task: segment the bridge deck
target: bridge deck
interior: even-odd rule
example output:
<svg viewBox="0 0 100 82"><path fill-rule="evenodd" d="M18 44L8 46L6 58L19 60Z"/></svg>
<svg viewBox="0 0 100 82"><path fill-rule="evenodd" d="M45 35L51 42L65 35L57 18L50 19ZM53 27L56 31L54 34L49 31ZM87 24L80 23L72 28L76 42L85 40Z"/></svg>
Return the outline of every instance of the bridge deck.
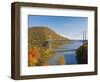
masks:
<svg viewBox="0 0 100 82"><path fill-rule="evenodd" d="M72 51L76 51L76 49L69 50L65 49L63 50L52 50L52 52L67 52Z"/></svg>

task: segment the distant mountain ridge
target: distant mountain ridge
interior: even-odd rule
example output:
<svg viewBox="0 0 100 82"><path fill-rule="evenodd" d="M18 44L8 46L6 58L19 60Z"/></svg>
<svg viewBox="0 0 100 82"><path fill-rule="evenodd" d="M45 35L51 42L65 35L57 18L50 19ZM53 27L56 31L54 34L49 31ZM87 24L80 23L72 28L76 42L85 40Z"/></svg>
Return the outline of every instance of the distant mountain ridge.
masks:
<svg viewBox="0 0 100 82"><path fill-rule="evenodd" d="M32 27L29 27L28 30L28 44L31 45L29 46L34 45L34 40L39 41L43 42L41 41L47 41L48 39L57 40L64 40L69 41L69 39L62 36L57 33L48 27L44 26L36 26Z"/></svg>

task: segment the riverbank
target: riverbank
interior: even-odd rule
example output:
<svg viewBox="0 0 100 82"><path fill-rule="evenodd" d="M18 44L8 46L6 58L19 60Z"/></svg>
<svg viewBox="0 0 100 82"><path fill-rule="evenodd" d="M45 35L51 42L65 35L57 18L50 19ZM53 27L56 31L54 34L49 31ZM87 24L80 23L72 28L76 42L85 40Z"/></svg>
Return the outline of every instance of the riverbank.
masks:
<svg viewBox="0 0 100 82"><path fill-rule="evenodd" d="M76 53L77 55L76 56L78 64L87 64L88 62L87 58L88 60L88 44L86 43L84 44L77 49Z"/></svg>

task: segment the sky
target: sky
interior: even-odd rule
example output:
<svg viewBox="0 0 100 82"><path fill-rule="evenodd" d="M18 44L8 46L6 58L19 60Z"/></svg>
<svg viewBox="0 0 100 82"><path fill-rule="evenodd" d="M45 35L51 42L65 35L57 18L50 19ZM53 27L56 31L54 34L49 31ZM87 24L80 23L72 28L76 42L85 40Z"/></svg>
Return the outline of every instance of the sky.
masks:
<svg viewBox="0 0 100 82"><path fill-rule="evenodd" d="M40 15L42 16L34 15L29 15L28 18L28 27L37 26L46 26L50 28L55 31L55 32L60 34L62 36L66 37L70 39L75 39L82 40L83 36L84 35L82 35L85 30L87 33L88 23L88 18L86 17L77 17L63 16L48 16L44 15L46 16Z"/></svg>

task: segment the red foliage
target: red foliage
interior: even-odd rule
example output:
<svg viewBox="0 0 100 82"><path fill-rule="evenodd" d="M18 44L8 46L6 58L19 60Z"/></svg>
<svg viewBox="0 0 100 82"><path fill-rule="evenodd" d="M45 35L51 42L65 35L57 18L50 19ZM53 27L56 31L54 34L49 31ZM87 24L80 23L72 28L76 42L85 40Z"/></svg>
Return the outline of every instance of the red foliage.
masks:
<svg viewBox="0 0 100 82"><path fill-rule="evenodd" d="M31 65L35 65L37 63L40 56L39 50L36 48L30 48L32 49L28 49L28 64Z"/></svg>

